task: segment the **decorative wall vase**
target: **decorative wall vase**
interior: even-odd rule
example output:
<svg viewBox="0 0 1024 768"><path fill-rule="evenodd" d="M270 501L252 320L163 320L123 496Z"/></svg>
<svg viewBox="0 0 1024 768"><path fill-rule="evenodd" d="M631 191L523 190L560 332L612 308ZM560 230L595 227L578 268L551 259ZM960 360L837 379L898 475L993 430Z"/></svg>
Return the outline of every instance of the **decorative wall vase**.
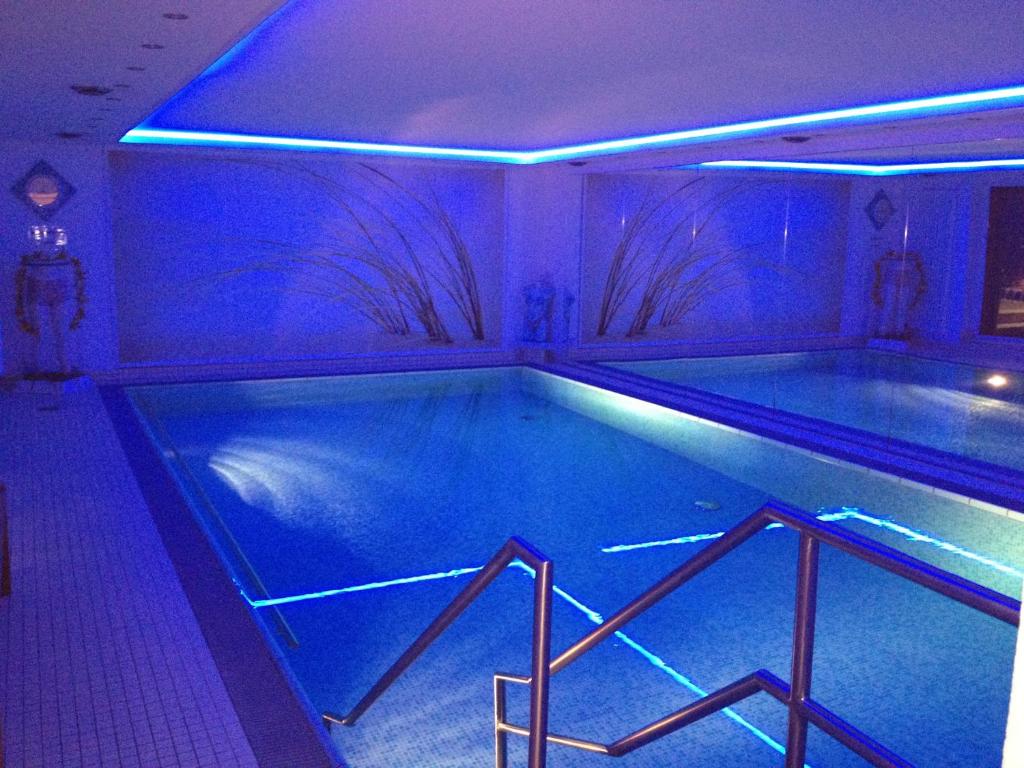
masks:
<svg viewBox="0 0 1024 768"><path fill-rule="evenodd" d="M75 192L75 188L47 163L41 159L21 178L12 186L12 193L42 219L47 220L61 208Z"/></svg>
<svg viewBox="0 0 1024 768"><path fill-rule="evenodd" d="M872 290L872 300L878 310L876 337L887 339L906 339L908 332L909 313L919 301L926 289L926 280L922 260L919 254L910 252L901 255L891 250L875 261L874 268L875 274Z"/></svg>

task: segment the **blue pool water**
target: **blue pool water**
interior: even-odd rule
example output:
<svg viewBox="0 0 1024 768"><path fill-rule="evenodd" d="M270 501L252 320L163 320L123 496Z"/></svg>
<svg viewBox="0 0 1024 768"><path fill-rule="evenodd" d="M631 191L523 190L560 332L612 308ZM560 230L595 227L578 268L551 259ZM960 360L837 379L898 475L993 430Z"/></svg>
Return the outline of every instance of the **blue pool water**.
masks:
<svg viewBox="0 0 1024 768"><path fill-rule="evenodd" d="M1002 369L989 369L861 349L778 354L609 363L615 367L666 382L688 386L748 402L835 423L1024 471L1024 443L1019 439L1024 423L1024 374Z"/></svg>
<svg viewBox="0 0 1024 768"><path fill-rule="evenodd" d="M771 498L778 498L1015 597L1019 596L1024 565L1024 526L1008 518L896 481L528 368L463 372L135 388L131 394L196 510L257 611L273 629L278 610L299 643L294 650L281 641L278 650L314 709L345 712L510 535L521 535L554 559L559 594L553 614L556 652ZM1011 628L826 548L823 558L814 697L919 766L998 766L1006 717L1014 638ZM785 529L764 532L552 680L551 730L608 742L760 667L788 679L797 537ZM469 768L492 763L491 674L528 672L531 576L512 567L354 728L334 729L333 735L352 768ZM618 761L628 766L780 766L786 714L780 704L759 696ZM815 732L807 760L810 766L860 766L864 762ZM608 759L552 746L550 766L598 766ZM510 713L525 723L525 691L513 690ZM521 765L525 745L513 736L512 765Z"/></svg>

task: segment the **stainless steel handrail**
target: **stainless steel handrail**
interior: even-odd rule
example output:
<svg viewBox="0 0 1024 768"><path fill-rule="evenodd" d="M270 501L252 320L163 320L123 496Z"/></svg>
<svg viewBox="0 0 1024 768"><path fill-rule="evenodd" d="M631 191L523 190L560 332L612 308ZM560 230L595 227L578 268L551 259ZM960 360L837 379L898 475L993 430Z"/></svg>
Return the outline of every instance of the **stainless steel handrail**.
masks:
<svg viewBox="0 0 1024 768"><path fill-rule="evenodd" d="M322 718L329 724L353 725L416 660L513 561L520 560L535 571L531 675L527 683L531 687L528 762L529 768L544 768L546 760L549 684L552 597L553 593L553 562L527 542L512 536L471 581L391 666L347 715L324 713ZM496 737L496 749L504 761L507 757L503 750L504 740Z"/></svg>
<svg viewBox="0 0 1024 768"><path fill-rule="evenodd" d="M7 492L6 485L0 483L0 598L9 597L12 592L12 582L9 525L9 520L7 504Z"/></svg>
<svg viewBox="0 0 1024 768"><path fill-rule="evenodd" d="M545 737L552 742L618 758L763 690L789 707L789 719L786 750L786 768L801 768L805 765L808 722L813 724L873 765L882 768L913 768L912 764L874 740L810 697L817 595L819 544L825 543L877 567L911 581L1008 624L1019 627L1021 602L876 542L778 502L771 502L726 533L556 657L547 671L552 675L567 667L615 632L772 523L779 523L800 533L791 679L790 685L766 670L757 671L609 745L552 734ZM503 742L509 733L536 738L535 731L506 722L506 683L530 684L531 679L498 673L494 679L495 707L496 767L505 768L508 754Z"/></svg>

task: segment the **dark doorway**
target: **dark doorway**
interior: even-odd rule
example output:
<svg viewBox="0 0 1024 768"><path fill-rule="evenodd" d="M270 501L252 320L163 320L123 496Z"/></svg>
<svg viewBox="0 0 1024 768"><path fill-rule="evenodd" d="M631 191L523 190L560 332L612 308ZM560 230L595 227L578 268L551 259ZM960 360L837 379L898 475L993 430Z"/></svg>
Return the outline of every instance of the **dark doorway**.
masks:
<svg viewBox="0 0 1024 768"><path fill-rule="evenodd" d="M1024 337L1024 187L994 187L991 191L984 291L981 324L981 334Z"/></svg>

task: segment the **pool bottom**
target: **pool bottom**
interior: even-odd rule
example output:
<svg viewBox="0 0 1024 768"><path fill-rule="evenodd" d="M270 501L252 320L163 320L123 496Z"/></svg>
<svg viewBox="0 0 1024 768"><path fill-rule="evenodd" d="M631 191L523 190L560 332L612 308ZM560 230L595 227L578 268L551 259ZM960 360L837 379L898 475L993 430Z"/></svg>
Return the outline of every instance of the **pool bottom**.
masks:
<svg viewBox="0 0 1024 768"><path fill-rule="evenodd" d="M977 540L994 541L1014 552L1012 543L987 534L948 505L928 499L930 513L955 512L924 524L913 516L922 495L892 496L895 487L686 421L682 432L674 426L678 417L643 402L613 403L597 392L580 401L578 386L561 393L571 409L598 418L588 422L530 398L515 399L493 415L486 410L487 393L460 392L458 399L390 404L386 428L400 442L381 442L387 458L403 462L387 472L375 461L367 478L417 477L422 456L436 455L436 440L459 435L455 445L444 443L446 464L480 466L482 450L494 452L495 442L485 437L500 428L499 448L522 446L531 450L486 454L488 467L515 467L517 472L487 483L497 473L470 475L468 486L454 486L453 505L443 503L447 497L386 497L404 512L390 516L395 543L379 527L380 518L365 515L337 520L371 544L387 540L370 558L357 551L326 552L319 576L309 546L318 542L308 536L288 546L302 558L297 580L294 572L261 569L275 586L272 594L288 596L319 588L339 573L354 576L354 586L420 572L418 565L474 567L473 562L497 543L502 528L526 535L545 549L555 545L560 585L592 611L612 611L682 559L679 548L649 546L630 555L599 553L600 548L664 540L683 531L708 538L759 506L778 478L800 478L801 487L792 488L799 506L809 509L818 497L869 501L868 509L883 508L886 517L902 520L907 513L908 528L932 529L931 522L955 523L953 537L938 531L929 538L961 541L963 550L978 551ZM764 665L776 671L788 669L794 559L785 534L766 534L763 541L752 543L753 559L722 564L709 584L679 597L660 617L645 617L628 635L646 649L669 651L665 664L712 689ZM458 587L458 577L382 589L347 592L334 598L269 606L259 610L282 610L302 643L289 661L317 708L344 711ZM478 745L489 752L490 673L495 670L523 671L525 660L482 654L475 644L500 650L511 644L504 634L488 639L498 617L504 620L515 602L491 605L486 621L470 619L472 642L457 642L409 678L423 685L406 689L359 728L345 732L356 768L386 758L400 731L367 728L382 719L417 727L401 731L410 744L438 739L437 720L472 721L484 729L479 740L440 743L428 752L430 765L458 765ZM623 720L640 712L633 700L644 700L650 720L697 697L646 659L613 641L609 647L611 665L590 669L582 677L561 678L558 716L567 718L565 732L580 733L579 725L590 725L594 739L621 736ZM851 673L921 664L899 636L883 627L867 627L865 633L838 627L843 641L822 656L830 669ZM274 443L229 440L230 451L216 450L216 467L231 470L232 490L247 491L239 471L244 466L252 476L283 482L294 478L271 475L277 454L297 470L309 464L288 439ZM706 738L699 729L686 732L685 744L673 739L673 748L718 758L717 765L778 764L778 753L758 739L738 738L724 727L709 723ZM293 561L281 558L280 534L295 533L296 516L274 520L270 534L252 520L262 520L265 510L239 507L236 532L247 537L246 549L263 558L263 565ZM382 432L379 409L364 409L363 419L343 421L337 429L311 431L295 414L274 415L275 430L291 421L306 437L329 436L336 441L338 459L349 460L342 450ZM872 576L836 579L829 599L855 618L864 600L880 591ZM777 740L786 731L774 702L744 704L742 715ZM551 430L583 435L595 442L582 460L579 448L565 451L568 462L552 461L542 448L551 446ZM591 623L585 612L560 603L565 633L554 646L571 642ZM901 614L911 615L917 595L903 595L885 608L884 618L915 638L922 629L897 622ZM431 708L431 699L452 688L460 671L476 670L483 687L469 696L461 686L451 691L456 700ZM964 741L973 764L983 765L1002 739L989 728L984 742ZM953 665L939 643L934 664L926 665L922 679L939 681ZM978 678L978 687L998 709L1009 680ZM428 412L435 423L419 424L412 449L400 417ZM494 506L495 494L512 487L508 519L485 514ZM981 645L999 659L1006 649L986 628L978 628ZM675 763L653 749L631 759L636 765L667 765ZM948 608L935 606L924 622L957 627L956 617L946 622ZM619 488L594 483L603 477L615 481L616 473L642 478ZM186 442L182 453L189 461L205 462L205 455ZM563 492L528 491L531 482L541 479ZM638 688L610 695L625 678L642 681ZM848 718L885 742L885 735L855 715ZM825 765L844 765L849 756L826 753ZM829 705L845 704L841 685L836 696L820 696ZM438 521L425 520L415 510L438 509ZM983 662L967 666L974 677L993 666ZM924 744L926 756L941 755L925 765L943 764L941 753ZM929 557L950 558L950 553L931 545ZM934 734L935 749L949 742L950 734ZM528 610L511 624L520 628L528 626ZM757 489L737 482L737 477L765 483ZM855 569L838 562L836 574L851 575ZM318 459L323 450L312 443L307 458ZM594 421L626 427L613 434ZM219 419L236 431L246 421ZM368 738L378 746L360 751L359 742ZM827 694L830 675L817 673ZM910 733L927 733L929 728L900 727ZM692 472L679 456L696 458ZM444 546L423 548L421 542L442 541ZM467 490L477 491L472 504L465 504ZM961 720L952 701L949 720ZM362 478L363 465L354 465L356 481ZM960 558L964 570L980 564ZM576 497L577 511L562 505ZM1006 714L992 711L990 725ZM693 499L718 499L700 507ZM351 523L378 526L352 530ZM325 542L331 531L314 533ZM449 526L453 520L473 532ZM1001 551L986 553L995 561ZM884 676L871 685L888 683Z"/></svg>
<svg viewBox="0 0 1024 768"><path fill-rule="evenodd" d="M355 768L397 765L396 744L407 744L419 761L407 764L419 766L472 766L487 758L489 718L485 690L478 690L472 704L451 702L445 707L459 710L438 716L438 722L417 721L408 733L398 724L407 722L426 692L435 691L439 681L428 685L427 680L439 677L446 679L445 688L464 686L471 674L489 685L489 675L497 670L522 674L529 666L521 654L515 667L500 666L498 660L478 661L455 670L445 656L476 656L467 646L479 640L466 636L419 663L441 665L442 673L419 670L410 673L414 682L388 694L380 720L369 715L354 729L335 729L334 736ZM626 765L657 766L685 763L679 760L684 753L698 765L780 765L785 729L780 705L769 699L754 705L748 701L713 717L698 729L689 728L670 738L667 744L652 745L629 757ZM588 660L585 675L607 678L606 663L615 671L630 665L621 658L622 654L637 657L632 666L647 665L647 671L633 670L638 686L627 686L632 696L617 694L604 704L608 708L621 699L628 708L632 700L661 701L661 711L656 706L643 711L652 721L687 702L705 696L708 691L653 648L661 646L640 641L630 632L617 632L600 660ZM553 731L591 739L610 741L643 724L636 712L604 711L605 717L593 715L594 702L609 698L599 684L587 680L585 697L577 690L568 699L553 697ZM445 581L453 584L444 594L453 596L479 568L468 566L443 572L325 591L317 595L292 596L269 602L250 601L257 606L293 606L300 602L327 603L346 597L368 598L365 593L390 592L388 603L401 603L396 594L408 590L435 589L433 582ZM971 566L1020 580L1021 574L1017 569L948 541L940 540L891 520L881 520L853 509L820 513L819 518L831 522L848 522L880 528L895 537L969 562ZM579 619L598 625L604 620L600 612L559 585L555 591L563 610L556 612L561 624L585 633ZM606 554L641 553L651 547L681 550L675 557L680 563L696 548L722 533L683 535L672 540L606 548ZM809 759L808 765L860 765L859 759L830 740L815 747L819 760ZM551 766L592 765L595 757L552 745ZM519 603L518 628L528 627L529 609L524 601L530 590L520 588L516 597L503 596L502 603ZM475 633L484 624L486 633L494 631L494 622L477 616L472 621ZM494 598L481 613L508 614ZM464 724L449 733L442 726L448 717ZM500 631L505 640L518 639L525 650L525 637ZM517 562L512 569L532 576L530 568ZM666 681L684 689L675 693L664 690ZM435 744L439 753L427 755L424 744ZM778 537L784 534L776 527L761 536ZM741 746L731 734L755 740ZM604 684L622 683L616 671ZM477 719L477 729L466 727L465 719ZM583 684L579 676L570 683L575 690ZM786 669L775 669L783 678L787 678ZM522 707L519 722L527 721ZM983 757L973 764L988 765ZM430 605L439 609L440 601L433 600ZM419 627L429 619L421 615ZM412 621L407 614L401 621ZM368 688L370 679L361 681Z"/></svg>

